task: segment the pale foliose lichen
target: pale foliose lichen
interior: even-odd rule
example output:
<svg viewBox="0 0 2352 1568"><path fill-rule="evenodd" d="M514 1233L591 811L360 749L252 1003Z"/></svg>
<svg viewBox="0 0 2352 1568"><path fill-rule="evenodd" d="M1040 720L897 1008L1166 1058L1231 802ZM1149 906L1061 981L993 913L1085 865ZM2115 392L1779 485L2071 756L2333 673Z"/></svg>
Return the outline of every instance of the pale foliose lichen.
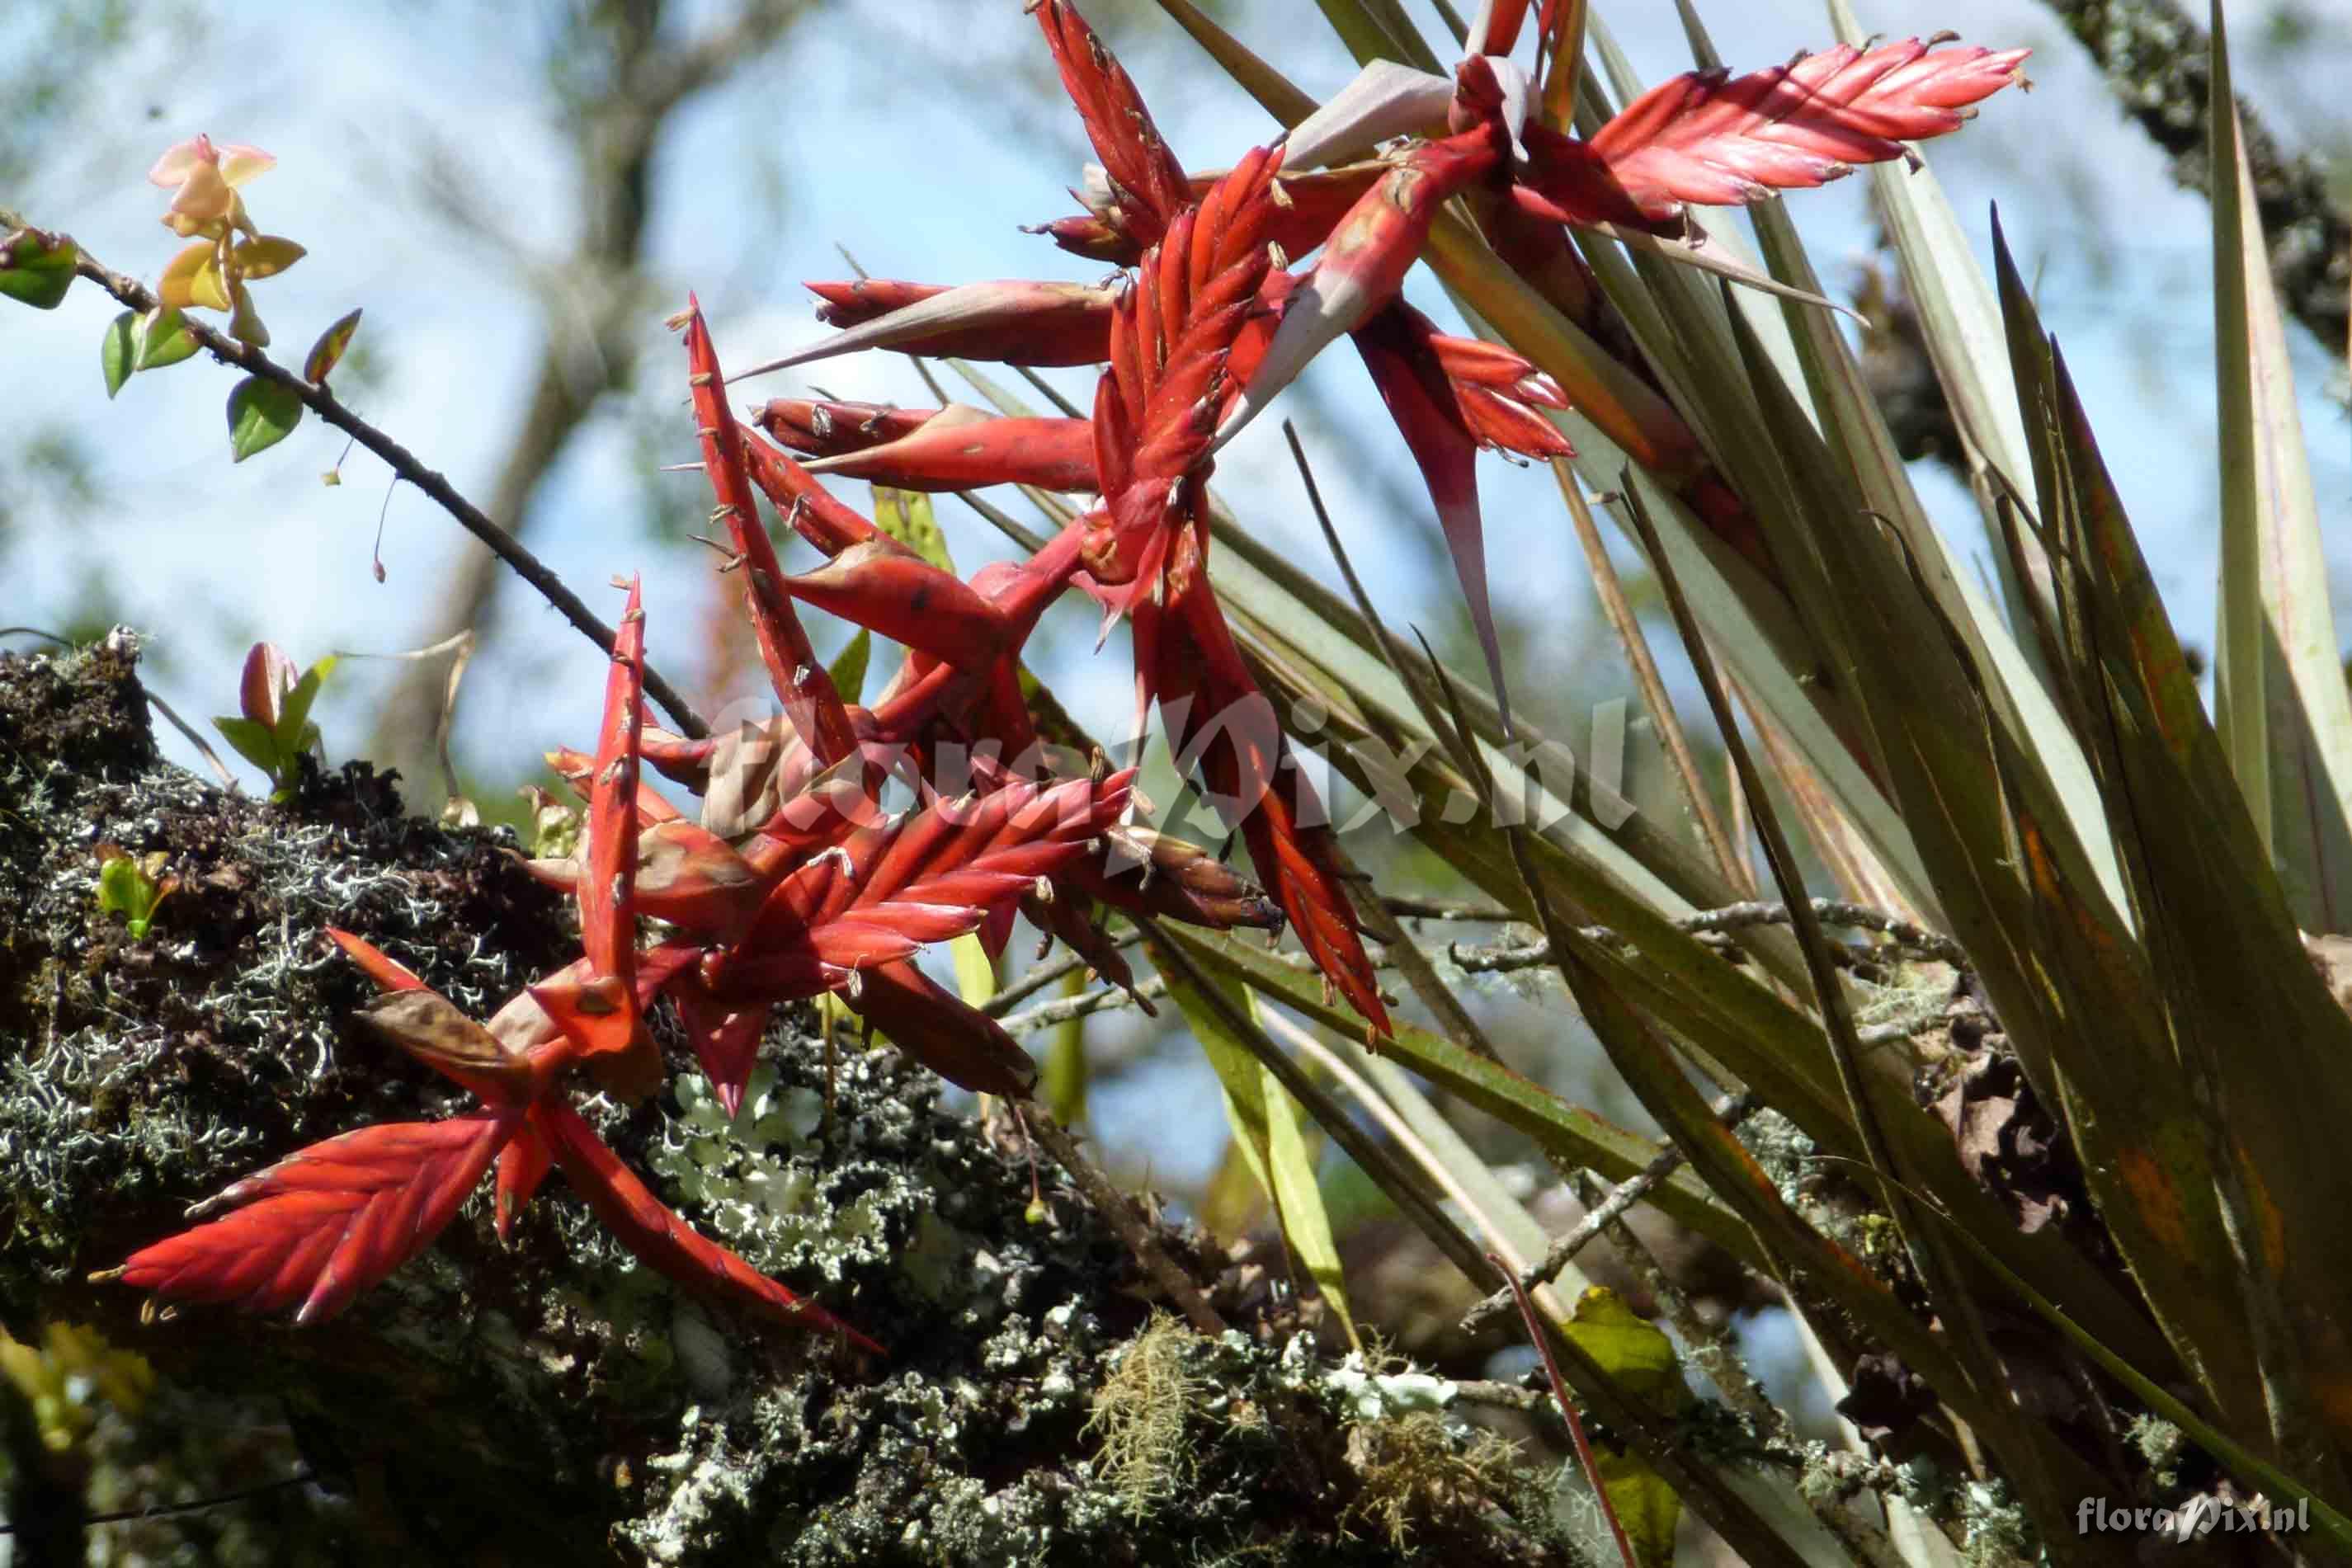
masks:
<svg viewBox="0 0 2352 1568"><path fill-rule="evenodd" d="M316 1481L273 1494L263 1517L300 1552L270 1560L869 1563L1538 1563L1553 1549L1546 1478L1514 1470L1451 1416L1444 1385L1407 1369L1329 1363L1307 1340L1242 1317L1218 1340L1157 1316L1149 1280L1099 1215L1048 1165L1042 1222L1031 1219L1031 1163L1015 1130L943 1107L937 1081L891 1051L816 1040L807 1010L778 1017L740 1116L723 1116L665 1015L655 1019L674 1070L668 1088L641 1107L581 1102L607 1140L695 1225L889 1347L882 1358L683 1293L634 1260L553 1180L500 1245L478 1197L436 1244L331 1322L303 1328L197 1307L144 1324L135 1293L86 1278L183 1224L184 1205L298 1146L365 1124L446 1115L462 1098L347 1025L370 988L321 936L327 923L354 930L482 1014L577 950L566 905L517 868L504 834L427 825L362 765L309 774L283 806L226 793L157 760L128 637L59 659L0 658L0 1308L13 1323L71 1318L146 1354L165 1380L154 1406L197 1426L181 1448L234 1454L205 1420L268 1426L279 1476L297 1455ZM98 842L163 856L177 885L138 941L94 899ZM189 1462L173 1475L228 1489L261 1479ZM1162 1245L1214 1280L1196 1241L1162 1228Z"/></svg>

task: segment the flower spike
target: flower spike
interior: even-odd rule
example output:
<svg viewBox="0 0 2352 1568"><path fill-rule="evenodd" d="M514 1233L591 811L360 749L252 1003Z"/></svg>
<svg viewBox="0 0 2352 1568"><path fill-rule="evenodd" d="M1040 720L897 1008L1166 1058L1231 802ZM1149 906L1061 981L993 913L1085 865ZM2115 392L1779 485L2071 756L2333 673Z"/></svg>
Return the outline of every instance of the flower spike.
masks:
<svg viewBox="0 0 2352 1568"><path fill-rule="evenodd" d="M782 585L782 570L761 519L745 463L745 435L725 405L718 361L698 303L690 302L686 327L691 390L705 465L719 502L718 514L728 528L749 580L748 596L762 655L776 690L797 732L807 741L821 764L828 766L856 751L856 737L824 665L819 663Z"/></svg>

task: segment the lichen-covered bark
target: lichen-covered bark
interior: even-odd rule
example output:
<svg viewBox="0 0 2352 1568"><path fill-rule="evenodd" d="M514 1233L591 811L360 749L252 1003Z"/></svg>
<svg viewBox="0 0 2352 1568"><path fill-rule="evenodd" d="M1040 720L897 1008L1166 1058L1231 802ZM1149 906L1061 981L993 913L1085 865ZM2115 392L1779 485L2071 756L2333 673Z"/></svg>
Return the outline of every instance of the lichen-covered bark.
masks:
<svg viewBox="0 0 2352 1568"><path fill-rule="evenodd" d="M1048 1170L1046 1220L1030 1219L1030 1169L1017 1144L939 1105L937 1082L887 1052L843 1048L833 1073L805 1028L776 1029L740 1119L727 1123L689 1071L644 1108L596 1112L611 1140L699 1225L892 1347L880 1361L684 1296L627 1259L555 1182L500 1248L478 1199L436 1247L333 1322L306 1329L199 1308L143 1323L137 1294L86 1278L181 1225L184 1206L297 1146L369 1122L443 1114L453 1092L344 1024L368 988L320 936L328 921L354 929L482 1013L568 955L564 907L519 870L496 832L444 831L403 814L390 784L359 764L315 778L285 807L226 793L157 759L128 633L105 643L60 659L0 658L0 1314L21 1339L45 1319L86 1322L152 1358L192 1422L260 1405L287 1423L323 1488L278 1495L263 1517L327 1531L346 1561L977 1563L1381 1562L1432 1552L1458 1563L1553 1560L1547 1490L1423 1412L1411 1425L1269 1324L1214 1343L1152 1319L1147 1282L1099 1218ZM99 842L166 854L180 883L141 942L96 907ZM1165 1244L1214 1286L1196 1250L1171 1231Z"/></svg>

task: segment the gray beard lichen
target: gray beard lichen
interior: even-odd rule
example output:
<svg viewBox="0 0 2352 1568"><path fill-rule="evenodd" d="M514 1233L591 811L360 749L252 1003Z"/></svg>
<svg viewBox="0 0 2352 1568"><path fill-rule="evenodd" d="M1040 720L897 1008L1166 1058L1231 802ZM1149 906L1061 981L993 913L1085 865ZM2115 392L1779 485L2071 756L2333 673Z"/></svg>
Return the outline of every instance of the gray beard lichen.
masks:
<svg viewBox="0 0 2352 1568"><path fill-rule="evenodd" d="M740 1115L730 1123L689 1069L643 1107L583 1107L666 1198L712 1236L892 1348L872 1363L826 1339L708 1305L645 1270L553 1181L499 1247L479 1196L434 1247L331 1322L308 1328L195 1307L142 1325L136 1293L85 1279L183 1224L184 1206L300 1145L372 1122L446 1115L462 1097L347 1025L371 988L320 935L328 922L359 932L479 1017L575 950L567 905L517 868L504 831L445 830L404 814L390 782L362 764L308 772L289 804L270 807L160 762L128 632L68 656L0 661L0 1312L21 1339L49 1319L85 1322L152 1360L173 1395L154 1406L197 1428L268 1423L320 1480L256 1514L301 1549L253 1561L443 1561L870 1563L1529 1563L1558 1560L1544 1480L1496 1463L1491 1441L1420 1410L1393 1439L1367 1427L1360 1388L1274 1324L1211 1340L1154 1316L1147 1277L1056 1169L1045 1170L1046 1219L1030 1221L1030 1166L1010 1133L941 1109L937 1081L891 1052L840 1041L831 1073L806 1009L772 1028ZM164 855L178 883L142 942L97 908L98 843ZM1198 1239L1161 1227L1161 1244L1218 1290ZM1398 1484L1408 1452L1431 1500ZM224 1490L269 1478L204 1471Z"/></svg>

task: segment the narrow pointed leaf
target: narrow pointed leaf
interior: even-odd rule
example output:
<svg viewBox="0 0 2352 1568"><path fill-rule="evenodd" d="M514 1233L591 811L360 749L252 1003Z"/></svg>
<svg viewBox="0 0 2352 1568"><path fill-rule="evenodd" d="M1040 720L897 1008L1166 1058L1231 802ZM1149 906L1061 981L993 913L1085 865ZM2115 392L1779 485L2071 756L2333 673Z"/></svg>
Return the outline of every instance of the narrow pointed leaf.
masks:
<svg viewBox="0 0 2352 1568"><path fill-rule="evenodd" d="M1351 1343L1358 1338L1331 1223L1301 1130L1299 1107L1253 1051L1224 1027L1223 1013L1210 1007L1181 975L1163 970L1163 977L1221 1084L1228 1125L1250 1171L1271 1203L1284 1240L1338 1317ZM1257 994L1229 979L1212 978L1234 1007L1255 1019Z"/></svg>
<svg viewBox="0 0 2352 1568"><path fill-rule="evenodd" d="M124 310L110 322L101 340L101 368L110 402L115 397L134 369L134 327L137 318L134 312Z"/></svg>
<svg viewBox="0 0 2352 1568"><path fill-rule="evenodd" d="M2346 818L2352 793L2352 706L2329 600L2327 563L2282 319L2231 82L2221 5L2213 6L2212 147L2216 331L2221 450L2221 569L2215 673L2215 727L2297 920L2306 930L2352 930L2352 830Z"/></svg>
<svg viewBox="0 0 2352 1568"><path fill-rule="evenodd" d="M323 385L348 349L358 329L362 314L362 308L354 308L324 330L306 356L302 371L303 379L314 384Z"/></svg>

